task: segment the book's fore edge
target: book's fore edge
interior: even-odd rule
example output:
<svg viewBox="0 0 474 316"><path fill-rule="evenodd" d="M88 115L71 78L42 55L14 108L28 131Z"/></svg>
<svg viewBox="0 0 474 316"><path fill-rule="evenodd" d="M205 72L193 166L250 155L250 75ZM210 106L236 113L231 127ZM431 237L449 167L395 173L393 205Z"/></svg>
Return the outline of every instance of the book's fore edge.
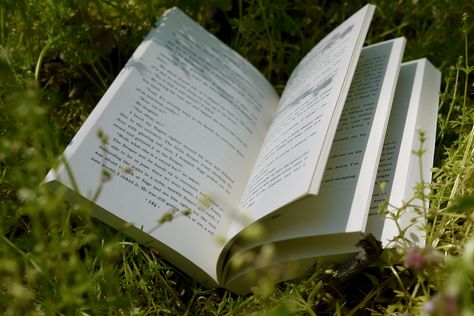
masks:
<svg viewBox="0 0 474 316"><path fill-rule="evenodd" d="M207 30L176 6L166 10L162 16L170 14L178 14L182 18L186 19L187 23L190 23L203 32L206 33L221 44L223 48L239 59L245 63L245 65L252 69L256 73L257 73L260 78L261 82L266 85L273 91L274 91L277 98L279 101L280 97L273 86L267 78L251 63L245 58L217 37L212 33Z"/></svg>
<svg viewBox="0 0 474 316"><path fill-rule="evenodd" d="M127 236L136 241L143 246L150 247L157 250L159 255L188 275L202 285L209 288L219 286L216 280L202 269L189 260L183 255L161 242L154 238L149 234L134 226L133 223L128 223L122 219L96 204L57 180L53 180L44 184L49 191L54 192L65 189L65 199L68 203L84 205L90 209L90 215L95 218Z"/></svg>
<svg viewBox="0 0 474 316"><path fill-rule="evenodd" d="M425 58L412 61L420 65L421 89L417 101L418 106L413 138L412 143L412 150L416 151L420 145L420 136L418 132L423 130L425 139L423 146L423 155L419 157L413 153L411 154L410 163L407 170L408 174L405 184L405 191L403 194L403 201L407 201L413 197L417 191L416 186L422 183L424 201L417 199L412 202L412 206L402 214L400 221L401 226L407 228L407 234L406 238L416 245L423 246L426 241L426 236L423 227L427 220L423 213L419 214L415 212L414 207L427 208L424 212L429 210L429 201L428 197L430 190L425 186L430 184L432 180L432 170L434 159L435 144L436 140L437 120L441 79L441 72ZM422 170L420 170L420 158Z"/></svg>
<svg viewBox="0 0 474 316"><path fill-rule="evenodd" d="M216 267L216 271L219 283L222 284L224 279L223 278L223 272L227 263L227 259L231 256L231 250L239 240L245 232L247 232L249 228L251 232L255 228L257 231L262 222L272 217L276 212L289 205L293 204L311 197L311 195L306 194L302 194L289 201L286 205L271 212L255 221L246 224L242 226L241 230L237 233L231 236L231 238L225 239L225 245L222 249L219 255Z"/></svg>
<svg viewBox="0 0 474 316"><path fill-rule="evenodd" d="M308 258L306 259L300 259L296 261L287 261L276 263L270 266L260 268L256 268L246 274L243 274L226 283L223 287L238 295L246 295L251 293L253 284L250 283L247 279L256 276L265 276L265 272L269 270L278 271L284 271L285 274L281 274L283 276L271 279L276 283L299 278L305 275L315 263L316 258ZM330 262L338 262L344 260L340 256L337 255L324 258ZM301 271L305 271L303 274L295 273L296 270Z"/></svg>
<svg viewBox="0 0 474 316"><path fill-rule="evenodd" d="M345 75L344 82L337 99L335 109L333 112L328 129L325 134L322 149L317 160L316 167L314 170L308 189L308 194L317 195L320 189L322 180L329 156L331 147L342 111L344 106L360 55L362 48L370 26L371 21L375 11L375 6L368 3L365 7L359 10L366 10L363 25L360 32L353 52L351 58L350 63Z"/></svg>
<svg viewBox="0 0 474 316"><path fill-rule="evenodd" d="M370 159L373 161L367 168L373 168L373 173L369 183L358 184L354 193L353 203L351 205L351 211L345 231L363 231L365 232L377 173L379 163L383 147L391 110L393 103L402 60L406 44L406 38L402 37L395 39L386 41L368 46L367 48L389 42L394 42L390 53L391 57L387 65L386 73L383 80L390 80L387 77L393 76L393 82L388 88L388 92L381 90L388 87L382 85L379 97L388 96L388 100L380 100L383 102L388 101L387 110L388 112L382 125L377 127L372 126L367 143L369 145L374 142L378 141L377 149L375 153L366 148L362 162L363 166L361 168L360 173L364 172L363 168L368 166L363 163ZM353 204L356 199L360 199L361 196L365 197L364 205L355 206L355 213L353 210ZM381 138L375 140L373 134L378 132L377 129L382 129ZM374 120L373 125L376 125L375 119L379 116L379 108L377 105L374 115ZM391 62L394 62L395 69L395 72L391 73L389 67ZM391 59L396 57L395 61Z"/></svg>
<svg viewBox="0 0 474 316"><path fill-rule="evenodd" d="M251 288L259 278L264 278L272 273L272 282L280 282L304 276L317 260L323 259L326 262L330 262L339 263L344 261L359 250L355 245L357 241L362 238L362 232L355 232L347 234L335 234L312 237L304 237L281 241L258 246L236 254L232 256L231 260L236 259L239 255L245 258L245 254L260 254L263 246L270 245L273 250L272 256L266 260L247 262L235 269L231 261L226 266L224 273L224 287L238 294L246 294L250 292Z"/></svg>

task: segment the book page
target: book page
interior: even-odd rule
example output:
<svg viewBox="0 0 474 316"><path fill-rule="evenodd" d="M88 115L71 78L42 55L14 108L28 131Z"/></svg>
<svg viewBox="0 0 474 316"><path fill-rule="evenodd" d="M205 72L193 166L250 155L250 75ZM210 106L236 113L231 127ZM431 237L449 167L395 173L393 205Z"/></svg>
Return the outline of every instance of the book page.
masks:
<svg viewBox="0 0 474 316"><path fill-rule="evenodd" d="M355 244L360 239L366 223L379 159L393 99L400 65L405 45L406 39L400 38L363 48L337 130L324 176L320 195L307 197L273 213L259 223L264 229L263 237L256 241L249 242L242 239L237 241L232 248L222 273L231 285L243 291L249 287L250 283L246 276L251 271L255 272L256 267L249 265L242 265L237 269L232 267L232 261L243 255L257 251L263 245L271 243L275 252L268 264L286 264L298 267L292 277L300 276L307 270L303 269L323 256L328 261L357 251Z"/></svg>
<svg viewBox="0 0 474 316"><path fill-rule="evenodd" d="M357 67L330 153L319 195L304 198L280 209L260 221L265 233L263 237L251 243L244 240L236 240L236 248L245 249L261 244L312 236L335 236L350 233L362 233L365 228L379 159L388 122L400 65L405 45L405 39L401 38L363 48Z"/></svg>
<svg viewBox="0 0 474 316"><path fill-rule="evenodd" d="M218 254L222 246L214 238L226 232L233 216L278 102L278 96L271 86L255 68L177 9L172 9L163 15L158 25L141 44L66 151L67 158L81 193L90 198L100 183L101 168L106 168L112 179L106 183L96 202L102 208L137 227L189 259L204 270L216 280L215 269ZM64 168L58 173L61 181L72 187ZM108 143L101 143L96 135L100 129L108 136ZM177 218L163 224L158 223L163 215L168 213Z"/></svg>
<svg viewBox="0 0 474 316"><path fill-rule="evenodd" d="M305 57L293 72L281 98L278 110L267 136L240 205L243 216L256 220L284 205L310 192L316 170L318 165L325 165L337 123L362 46L373 11L373 6L367 5L338 27L313 48ZM230 235L240 230L237 223ZM322 175L318 175L319 182Z"/></svg>
<svg viewBox="0 0 474 316"><path fill-rule="evenodd" d="M411 202L409 207L402 212L397 225L391 215L380 214L379 207L383 201L387 200L389 204L388 211L396 212L395 207L401 207L403 203L414 197L416 190L415 186L422 181L430 184L436 135L436 128L439 92L441 75L425 58L402 64L393 107L377 175L377 179L374 189L367 226L367 231L371 233L382 242L384 247L390 245L394 238L400 235L399 227L407 230L404 237L420 245L424 244L424 232L422 228L425 218L422 214L418 214L413 210L414 206L419 206L421 210L424 203L418 199ZM413 154L413 150L418 150L420 145L418 129L424 130L425 136L425 141L423 145L424 152L421 158ZM384 193L380 188L381 181L386 183ZM424 205L428 208L428 200Z"/></svg>

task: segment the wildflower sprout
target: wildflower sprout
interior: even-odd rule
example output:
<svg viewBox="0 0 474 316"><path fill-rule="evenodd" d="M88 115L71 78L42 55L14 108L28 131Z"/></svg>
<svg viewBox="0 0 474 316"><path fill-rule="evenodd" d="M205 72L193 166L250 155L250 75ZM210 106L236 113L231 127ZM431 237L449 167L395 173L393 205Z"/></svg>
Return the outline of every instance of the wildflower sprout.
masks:
<svg viewBox="0 0 474 316"><path fill-rule="evenodd" d="M381 183L380 181L379 187L381 192L384 193L386 192L387 187L387 183L386 181L382 181Z"/></svg>
<svg viewBox="0 0 474 316"><path fill-rule="evenodd" d="M125 167L121 169L122 172L126 174L132 174L133 172L133 168L129 167Z"/></svg>
<svg viewBox="0 0 474 316"><path fill-rule="evenodd" d="M214 202L211 196L207 194L202 194L199 196L198 203L205 208L209 208L210 206L214 204Z"/></svg>
<svg viewBox="0 0 474 316"><path fill-rule="evenodd" d="M174 216L172 212L165 212L158 221L158 225L159 223L160 225L165 223L170 222L173 220Z"/></svg>
<svg viewBox="0 0 474 316"><path fill-rule="evenodd" d="M104 182L108 181L110 180L112 176L109 170L105 169L102 169L101 173L102 177L101 175L101 181Z"/></svg>
<svg viewBox="0 0 474 316"><path fill-rule="evenodd" d="M100 129L97 131L97 135L103 144L107 144L109 140L109 138L102 129Z"/></svg>
<svg viewBox="0 0 474 316"><path fill-rule="evenodd" d="M187 208L183 210L182 209L182 214L187 217L191 216L192 212L188 209Z"/></svg>
<svg viewBox="0 0 474 316"><path fill-rule="evenodd" d="M433 268L439 265L442 261L442 255L432 247L428 246L424 248L421 248L417 246L413 246L415 247L410 248L406 254L404 260L405 266L415 271L421 271L425 269Z"/></svg>
<svg viewBox="0 0 474 316"><path fill-rule="evenodd" d="M263 236L265 232L264 231L264 227L261 225L257 223L251 225L245 229L241 237L247 240L257 240Z"/></svg>

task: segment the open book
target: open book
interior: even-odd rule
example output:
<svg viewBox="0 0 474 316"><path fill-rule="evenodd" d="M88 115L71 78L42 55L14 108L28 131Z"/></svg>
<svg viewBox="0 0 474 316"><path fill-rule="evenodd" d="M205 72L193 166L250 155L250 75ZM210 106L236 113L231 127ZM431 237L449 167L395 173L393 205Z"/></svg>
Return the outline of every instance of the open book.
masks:
<svg viewBox="0 0 474 316"><path fill-rule="evenodd" d="M284 279L302 275L317 258L340 259L357 251L355 244L364 233L372 233L386 244L399 233L390 219L377 213L378 204L387 197L392 205L399 205L410 197L422 173L424 181L429 181L433 154L440 73L425 59L400 66L406 39L400 38L362 48L375 7L367 4L319 42L301 61L292 74L281 96L277 95L271 84L248 62L176 8L167 11L137 49L65 151L65 162L50 172L45 180L50 186L67 188L71 199L85 199L95 202L92 215L146 245L156 247L164 257L204 285L225 287L237 293L246 293L256 281L252 273L276 267L297 266L277 278ZM410 152L417 147L417 128L422 128L426 134L421 174L417 157ZM241 258L263 249L265 245L272 245L273 255L266 260L242 262ZM408 212L403 227L413 226L414 212ZM381 180L388 183L386 193L378 191ZM108 141L97 137L99 131L107 135ZM102 184L104 171L111 178Z"/></svg>

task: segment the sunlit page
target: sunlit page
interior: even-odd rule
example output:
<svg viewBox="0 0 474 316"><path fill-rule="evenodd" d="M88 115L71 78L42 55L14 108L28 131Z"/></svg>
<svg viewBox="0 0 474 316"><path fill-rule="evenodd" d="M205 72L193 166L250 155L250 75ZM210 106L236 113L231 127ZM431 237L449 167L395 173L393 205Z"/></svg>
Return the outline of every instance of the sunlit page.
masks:
<svg viewBox="0 0 474 316"><path fill-rule="evenodd" d="M106 184L97 201L98 205L124 220L131 223L189 259L215 278L215 265L221 245L217 243L215 237L226 232L239 201L278 102L278 96L271 86L255 68L177 9L172 9L163 15L156 29L151 31L103 98L66 152L77 183L82 194L90 196L98 186L102 166L112 175L111 181ZM159 226L158 221L168 211L177 217L170 222ZM100 128L110 138L106 145L100 143L96 133ZM59 176L67 182L65 170ZM181 215L182 211L190 212L189 216ZM132 173L124 173L123 169L130 169Z"/></svg>

